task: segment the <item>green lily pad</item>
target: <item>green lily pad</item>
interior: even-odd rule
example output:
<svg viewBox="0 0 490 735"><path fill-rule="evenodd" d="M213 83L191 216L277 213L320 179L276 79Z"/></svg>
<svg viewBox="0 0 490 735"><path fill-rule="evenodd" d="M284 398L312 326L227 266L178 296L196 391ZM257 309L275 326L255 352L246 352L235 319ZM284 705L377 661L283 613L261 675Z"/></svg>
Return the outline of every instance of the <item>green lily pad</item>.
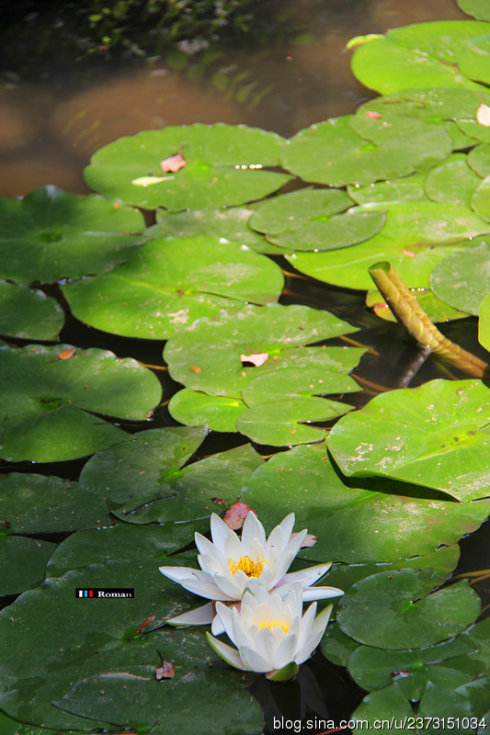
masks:
<svg viewBox="0 0 490 735"><path fill-rule="evenodd" d="M490 21L490 9L486 0L457 0L458 6L466 13L473 16L478 19L484 21Z"/></svg>
<svg viewBox="0 0 490 735"><path fill-rule="evenodd" d="M473 195L481 182L481 178L467 165L466 156L459 154L452 157L446 162L431 170L427 176L424 187L427 195L433 201L449 204L462 205L470 208Z"/></svg>
<svg viewBox="0 0 490 735"><path fill-rule="evenodd" d="M0 731L5 735L60 735L57 731L20 722L9 717L0 711ZM65 731L63 735L77 735L76 731Z"/></svg>
<svg viewBox="0 0 490 735"><path fill-rule="evenodd" d="M490 84L490 36L487 25L486 34L473 38L464 45L457 53L457 61L460 71L467 77L473 80L486 84Z"/></svg>
<svg viewBox="0 0 490 735"><path fill-rule="evenodd" d="M344 211L353 205L352 199L342 190L313 189L309 187L269 199L260 205L251 218L250 225L255 230L273 236L293 230L301 229L314 222L324 222L331 216Z"/></svg>
<svg viewBox="0 0 490 735"><path fill-rule="evenodd" d="M468 155L468 163L474 171L475 170L483 179L490 175L490 145L486 144L480 144L471 150Z"/></svg>
<svg viewBox="0 0 490 735"><path fill-rule="evenodd" d="M64 322L64 315L61 307L54 299L47 297L41 290L32 290L24 285L0 281L0 333L22 339L55 340Z"/></svg>
<svg viewBox="0 0 490 735"><path fill-rule="evenodd" d="M366 185L378 180L397 178L411 174L427 161L442 160L448 156L451 150L451 142L445 131L437 129L427 131L404 137L402 147L398 138L387 140L381 144L377 145L357 135L350 125L350 116L341 116L316 124L296 134L282 149L282 166L306 181L327 184L331 186L344 186L348 184Z"/></svg>
<svg viewBox="0 0 490 735"><path fill-rule="evenodd" d="M237 207L231 207L226 209L217 209L189 210L173 213L158 208L156 215L157 224L147 229L145 234L151 239L160 238L170 239L196 237L218 237L227 241L237 242L257 252L271 254L282 253L281 249L266 240L264 236L251 228L250 219L255 210Z"/></svg>
<svg viewBox="0 0 490 735"><path fill-rule="evenodd" d="M236 432L236 420L247 408L245 402L235 397L209 395L205 393L188 389L184 389L177 392L171 399L168 408L170 415L177 421L185 425L192 426L207 425L212 431L223 432Z"/></svg>
<svg viewBox="0 0 490 735"><path fill-rule="evenodd" d="M490 219L490 176L487 176L479 185L473 195L471 201L471 206L478 215L487 219Z"/></svg>
<svg viewBox="0 0 490 735"><path fill-rule="evenodd" d="M126 438L127 434L93 413L115 416L130 420L144 420L146 414L160 401L161 389L158 379L132 359L117 359L111 352L95 349L71 351L65 344L54 347L31 346L20 349L0 348L1 392L3 409L0 434L1 456L8 461L32 460L38 462L61 461L81 457Z"/></svg>
<svg viewBox="0 0 490 735"><path fill-rule="evenodd" d="M435 268L431 275L431 286L434 292L438 297L454 307L470 314L478 315L481 300L490 292L490 247L484 242L476 247L456 253L441 261Z"/></svg>
<svg viewBox="0 0 490 735"><path fill-rule="evenodd" d="M18 594L41 583L44 578L47 561L56 548L56 544L49 542L16 535L5 535L1 533L0 538L0 596Z"/></svg>
<svg viewBox="0 0 490 735"><path fill-rule="evenodd" d="M213 315L223 308L237 309L244 301L262 304L277 300L283 285L283 276L279 267L267 258L233 242L223 243L216 237L173 240L154 240L148 243L135 258L109 273L64 286L63 291L74 314L81 320L104 331L132 337L155 339L166 339L198 318Z"/></svg>
<svg viewBox="0 0 490 735"><path fill-rule="evenodd" d="M408 202L386 205L387 216L386 223L382 230L372 238L350 249L320 253L303 253L285 254L286 259L300 271L317 279L342 287L357 289L369 289L373 286L367 270L377 259L390 261L407 286L413 288L428 288L430 274L437 263L445 257L468 246L468 240L489 231L490 225L466 207L421 201L415 204Z"/></svg>
<svg viewBox="0 0 490 735"><path fill-rule="evenodd" d="M293 511L296 516L296 528L306 528L319 539L314 546L301 552L302 556L311 560L353 563L392 561L430 553L442 544L452 545L464 535L476 529L487 518L490 501L463 504L421 497L414 494L415 488L381 480L353 481L345 480L331 463L324 445L314 446L301 446L275 455L253 473L241 493L241 499L253 507L264 524L271 528L277 523L278 507L283 515ZM401 493L412 489L411 495Z"/></svg>
<svg viewBox="0 0 490 735"><path fill-rule="evenodd" d="M467 41L488 31L488 27L483 23L476 21L441 21L410 25L389 31L384 37L377 37L357 47L351 63L353 73L362 84L383 94L388 94L407 89L438 87L448 88L455 87L478 88L476 84L466 77L457 67L457 54Z"/></svg>
<svg viewBox="0 0 490 735"><path fill-rule="evenodd" d="M435 684L453 689L472 680L474 675L452 667L452 659L461 656L465 657L475 651L474 647L461 635L449 642L423 649L400 651L390 651L364 646L358 647L350 657L348 663L349 672L359 686L369 691L380 689L389 686L392 681L397 681L399 688L409 700L419 701L429 680Z"/></svg>
<svg viewBox="0 0 490 735"><path fill-rule="evenodd" d="M117 507L143 494L151 492L154 488L180 477L181 469L197 450L207 434L206 427L195 428L167 427L134 434L123 441L94 455L85 465L80 476L80 487L97 492L106 498L111 507Z"/></svg>
<svg viewBox="0 0 490 735"><path fill-rule="evenodd" d="M0 476L0 524L4 524L14 533L29 534L63 532L106 525L111 523L103 497L99 497L94 493L80 487L76 482L63 480L59 477L30 474L12 473Z"/></svg>
<svg viewBox="0 0 490 735"><path fill-rule="evenodd" d="M140 232L144 229L144 221L141 213L116 201L110 201L95 195L80 197L66 193L54 186L45 186L20 199L0 198L0 278L27 283L34 281L52 282L64 277L77 277L104 271L127 259L133 249L143 238L128 234Z"/></svg>
<svg viewBox="0 0 490 735"><path fill-rule="evenodd" d="M84 176L90 187L109 196L120 197L123 201L148 209L163 206L172 211L236 205L263 198L283 185L291 177L265 169L279 165L279 153L284 141L279 135L256 128L248 128L242 125L233 126L224 124L206 125L197 123L190 126L170 126L159 130L145 131L131 137L124 137L102 148L92 157L90 166L85 169ZM183 155L186 164L176 172L163 173L159 163L179 152Z"/></svg>
<svg viewBox="0 0 490 735"><path fill-rule="evenodd" d="M480 344L482 344L485 349L490 352L490 294L488 294L482 301L479 308L479 330L478 337Z"/></svg>
<svg viewBox="0 0 490 735"><path fill-rule="evenodd" d="M328 421L348 411L352 408L344 403L313 397L298 397L263 403L253 406L240 415L236 423L238 431L260 444L276 446L291 446L299 444L322 441L325 435L325 429L308 425L311 423Z"/></svg>
<svg viewBox="0 0 490 735"><path fill-rule="evenodd" d="M234 312L223 311L214 318L202 319L185 329L180 330L165 346L164 357L173 379L194 390L216 395L240 398L243 387L253 379L267 372L278 371L285 367L303 367L332 364L328 348L317 347L311 348L306 345L354 331L351 326L329 313L298 305L288 306L271 304L265 307L249 306ZM333 363L340 359L340 352L335 347ZM357 360L361 356L356 352Z"/></svg>
<svg viewBox="0 0 490 735"><path fill-rule="evenodd" d="M152 562L158 566L171 555L193 541L195 529L205 533L209 528L209 521L207 520L201 524L197 523L190 524L182 523L177 524L138 526L126 524L103 528L81 531L73 534L59 544L49 560L46 570L47 576L58 577L73 569L80 569L96 564L103 564L113 561L125 561L130 562L137 558L140 563Z"/></svg>
<svg viewBox="0 0 490 735"><path fill-rule="evenodd" d="M487 496L489 480L488 460L490 391L481 381L473 380L452 381L433 380L417 388L396 390L376 397L358 412L342 418L331 431L328 440L328 447L343 472L349 476L382 475L439 489L460 500L469 500Z"/></svg>
<svg viewBox="0 0 490 735"><path fill-rule="evenodd" d="M35 590L26 593L0 614L0 647L2 662L2 681L0 685L1 709L10 716L49 728L82 730L92 732L108 723L144 728L168 726L172 717L180 719L180 732L194 732L202 726L202 713L206 701L211 702L216 733L225 733L224 716L219 714L222 701L229 725L229 706L241 712L241 732L249 734L259 731L262 718L259 707L240 685L240 674L220 664L205 643L203 631L180 631L165 629L146 634L137 632L139 627L151 618L145 629L157 627L168 617L179 614L188 595L176 585L162 577L155 562L111 561L68 572L59 578L51 578ZM125 702L117 703L109 697L111 677L116 673L119 682L136 672L144 689L145 703L143 707L135 689L124 690ZM134 587L135 599L78 599L74 593L77 588L123 588ZM66 696L73 687L80 693L79 683L90 677L103 678L107 680L108 698L100 694L104 687L99 685L96 695L86 702L85 697ZM175 677L166 681L157 681L156 669L162 665L162 657L175 665ZM31 667L33 650L37 659L35 673ZM103 712L95 712L102 702L107 705ZM80 712L81 717L66 710Z"/></svg>
<svg viewBox="0 0 490 735"><path fill-rule="evenodd" d="M124 521L137 524L179 522L206 519L214 512L232 504L239 496L242 487L252 474L263 462L262 458L248 443L210 456L190 464L181 470L180 475L162 482L151 491L132 500L114 512L114 515Z"/></svg>
<svg viewBox="0 0 490 735"><path fill-rule="evenodd" d="M396 681L388 687L369 693L355 710L351 717L354 723L358 723L366 735L374 735L379 731L381 722L408 724L413 722L415 727L417 721L412 707L400 689Z"/></svg>
<svg viewBox="0 0 490 735"><path fill-rule="evenodd" d="M430 571L411 569L403 569L399 571L382 572L363 579L349 590L340 601L340 610L337 616L337 622L344 633L364 644L384 649L397 650L412 648L425 648L454 637L463 631L479 615L481 604L478 595L465 580L427 595L422 589L430 575Z"/></svg>
<svg viewBox="0 0 490 735"><path fill-rule="evenodd" d="M428 198L423 187L425 176L421 174L412 174L404 178L398 179L394 181L383 181L370 184L366 186L348 186L347 190L351 198L360 205L370 205L375 204L382 207L393 202L412 202L427 201Z"/></svg>

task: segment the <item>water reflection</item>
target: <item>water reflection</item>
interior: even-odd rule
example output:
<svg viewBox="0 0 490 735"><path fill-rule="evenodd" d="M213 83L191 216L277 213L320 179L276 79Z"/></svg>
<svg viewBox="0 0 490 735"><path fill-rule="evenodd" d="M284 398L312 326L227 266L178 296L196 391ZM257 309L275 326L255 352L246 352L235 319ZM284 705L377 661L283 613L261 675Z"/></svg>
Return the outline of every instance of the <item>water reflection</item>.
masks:
<svg viewBox="0 0 490 735"><path fill-rule="evenodd" d="M372 95L354 79L350 70L350 53L345 51L345 43L350 37L367 33L382 33L389 28L414 22L465 17L456 6L446 0L416 0L409 4L393 0L333 0L329 2L281 0L277 5L278 26L269 28L265 39L250 48L235 48L220 44L189 55L170 54L166 60L144 59L122 67L119 61L109 61L98 67L84 68L83 60L64 70L53 68L46 79L33 85L10 74L0 89L0 195L18 196L47 183L56 184L70 192L86 193L81 173L95 149L119 137L162 126L196 122L210 123L218 121L258 126L290 136L303 127L331 116L352 113L361 101Z"/></svg>

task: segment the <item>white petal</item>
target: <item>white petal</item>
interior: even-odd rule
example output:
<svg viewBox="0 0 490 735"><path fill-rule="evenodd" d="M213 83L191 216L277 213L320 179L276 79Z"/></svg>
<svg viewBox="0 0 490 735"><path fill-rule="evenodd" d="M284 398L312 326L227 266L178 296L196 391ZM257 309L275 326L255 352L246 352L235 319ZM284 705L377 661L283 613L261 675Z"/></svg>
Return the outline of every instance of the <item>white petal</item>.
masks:
<svg viewBox="0 0 490 735"><path fill-rule="evenodd" d="M294 526L295 520L295 513L290 513L283 519L279 525L286 540L289 540Z"/></svg>
<svg viewBox="0 0 490 735"><path fill-rule="evenodd" d="M242 597L243 586L240 585L240 578L237 574L228 576L220 573L213 575L213 581L223 592L227 596L226 599L238 600Z"/></svg>
<svg viewBox="0 0 490 735"><path fill-rule="evenodd" d="M261 655L268 663L268 672L274 669L275 652L278 646L278 643L273 631L268 628L263 628L259 630L255 639L255 648L259 651Z"/></svg>
<svg viewBox="0 0 490 735"><path fill-rule="evenodd" d="M308 602L314 600L326 599L334 597L343 595L344 591L334 587L321 586L313 587L309 587L304 589L303 594L303 601Z"/></svg>
<svg viewBox="0 0 490 735"><path fill-rule="evenodd" d="M233 620L232 609L220 602L216 602L216 612L217 616L221 622L223 630L225 631L232 642L236 644L233 634Z"/></svg>
<svg viewBox="0 0 490 735"><path fill-rule="evenodd" d="M206 632L206 637L212 649L228 664L238 669L245 671L249 670L247 666L243 663L237 650L231 647L214 637L208 632Z"/></svg>
<svg viewBox="0 0 490 735"><path fill-rule="evenodd" d="M295 659L295 653L297 646L297 637L294 635L287 635L277 648L274 655L273 669L280 669Z"/></svg>
<svg viewBox="0 0 490 735"><path fill-rule="evenodd" d="M314 621L313 624L311 633L308 638L298 650L295 659L296 663L300 664L310 657L322 638L328 623L332 608L331 604L321 612Z"/></svg>
<svg viewBox="0 0 490 735"><path fill-rule="evenodd" d="M209 556L213 558L217 561L221 563L226 563L226 559L225 559L223 554L216 545L207 538L196 531L195 536L195 542L199 552L203 555Z"/></svg>
<svg viewBox="0 0 490 735"><path fill-rule="evenodd" d="M239 649L240 657L250 670L260 673L266 673L270 671L271 667L269 662L255 650L248 646L241 646Z"/></svg>
<svg viewBox="0 0 490 735"><path fill-rule="evenodd" d="M211 577L205 572L191 568L183 567L159 567L160 572L173 581L177 582L187 590L200 596L215 600L228 600L229 598L213 581Z"/></svg>
<svg viewBox="0 0 490 735"><path fill-rule="evenodd" d="M326 563L312 566L302 570L286 574L281 583L284 581L290 583L300 583L303 587L307 587L313 585L323 577L331 567L331 563Z"/></svg>
<svg viewBox="0 0 490 735"><path fill-rule="evenodd" d="M215 558L205 554L198 554L197 558L199 565L203 571L213 577L215 574L222 573L223 565L217 560Z"/></svg>
<svg viewBox="0 0 490 735"><path fill-rule="evenodd" d="M265 532L262 524L258 519L256 515L253 511L250 511L245 519L243 526L241 537L242 544L246 554L250 554L251 544L254 538L258 539L263 549L266 542Z"/></svg>
<svg viewBox="0 0 490 735"><path fill-rule="evenodd" d="M210 602L204 605L165 621L170 625L203 625L211 623L215 615L214 604Z"/></svg>
<svg viewBox="0 0 490 735"><path fill-rule="evenodd" d="M213 543L221 553L225 554L225 543L230 534L236 537L236 535L216 513L212 513L210 521L211 534Z"/></svg>
<svg viewBox="0 0 490 735"><path fill-rule="evenodd" d="M213 635L220 635L224 633L225 632L224 627L220 619L217 615L215 615L212 622L211 627L211 631Z"/></svg>

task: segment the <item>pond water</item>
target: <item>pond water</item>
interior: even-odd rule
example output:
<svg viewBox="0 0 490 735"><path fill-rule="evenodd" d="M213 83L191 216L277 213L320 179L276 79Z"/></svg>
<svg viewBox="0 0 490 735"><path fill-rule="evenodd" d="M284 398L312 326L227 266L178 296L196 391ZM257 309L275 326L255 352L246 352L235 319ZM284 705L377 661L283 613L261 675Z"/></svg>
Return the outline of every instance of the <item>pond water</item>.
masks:
<svg viewBox="0 0 490 735"><path fill-rule="evenodd" d="M198 122L244 123L290 136L311 123L355 111L358 105L373 95L353 78L345 45L352 36L383 32L394 27L425 21L467 18L451 0L362 0L341 0L318 2L294 0L275 4L290 15L290 31L277 38L271 27L269 46L234 47L223 43L192 53L192 46L163 58L121 62L101 59L100 63L75 61L64 69L52 68L40 75L21 78L7 70L0 92L0 196L21 196L44 184L55 184L69 192L81 194L89 191L81 175L91 156L101 146L121 136L170 125ZM354 398L359 406L383 390L407 384L407 376L420 357L417 349L401 328L378 319L365 309L363 294L331 288L296 273L282 260L287 273L286 286L280 303L300 303L329 310L360 327L352 339L371 348L355 375L365 389ZM347 716L363 695L340 669L326 666L325 659L314 659L302 672L300 682L286 686L266 685L254 692L271 719L275 716L296 717L304 710L336 719ZM92 346L109 348L119 355L135 357L148 365L162 366L162 342L109 337L70 318L63 329L60 340L84 347ZM488 525L462 543L463 555L456 574L489 568ZM444 333L478 355L475 319L443 326ZM436 377L459 375L430 360L414 371L413 386ZM241 437L213 434L202 444L201 456L242 442ZM84 462L73 462L43 467L46 472L76 478ZM163 406L154 417L153 427L173 423ZM177 388L162 370L157 373L165 385L168 398ZM488 599L489 585L484 580L477 589ZM30 464L18 463L15 470L32 471Z"/></svg>

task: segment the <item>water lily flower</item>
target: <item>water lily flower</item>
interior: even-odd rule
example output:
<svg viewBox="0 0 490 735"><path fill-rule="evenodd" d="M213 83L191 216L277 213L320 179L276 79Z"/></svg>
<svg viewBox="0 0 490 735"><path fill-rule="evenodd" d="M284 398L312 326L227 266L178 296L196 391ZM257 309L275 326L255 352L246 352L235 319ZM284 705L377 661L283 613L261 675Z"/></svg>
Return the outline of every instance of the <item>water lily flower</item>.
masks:
<svg viewBox="0 0 490 735"><path fill-rule="evenodd" d="M287 515L279 525L275 527L267 539L263 526L251 510L244 521L241 538L216 514L211 515L211 541L199 533L195 533L195 541L199 552L198 559L201 570L188 567L162 566L159 571L170 579L182 585L185 589L210 600L238 604L241 600L244 592L252 580L258 579L266 590L278 589L289 583L298 583L303 591L303 601L309 601L338 596L344 593L335 587L313 586L330 568L331 563L319 564L291 574L287 571L300 548L308 531L292 534L295 519L294 512ZM212 632L216 635L224 631L215 610L215 606L212 602L166 621L175 625L212 624Z"/></svg>
<svg viewBox="0 0 490 735"><path fill-rule="evenodd" d="M239 612L236 607L230 607L220 602L216 602L217 613L229 638L236 647L235 649L206 632L207 639L214 651L230 665L241 670L265 673L269 679L284 681L293 677L297 673L300 664L310 657L322 638L329 620L332 604L316 616L317 603L313 602L302 616L303 590L300 584L287 585L282 595L275 591L269 592L259 583L255 583L245 590Z"/></svg>

